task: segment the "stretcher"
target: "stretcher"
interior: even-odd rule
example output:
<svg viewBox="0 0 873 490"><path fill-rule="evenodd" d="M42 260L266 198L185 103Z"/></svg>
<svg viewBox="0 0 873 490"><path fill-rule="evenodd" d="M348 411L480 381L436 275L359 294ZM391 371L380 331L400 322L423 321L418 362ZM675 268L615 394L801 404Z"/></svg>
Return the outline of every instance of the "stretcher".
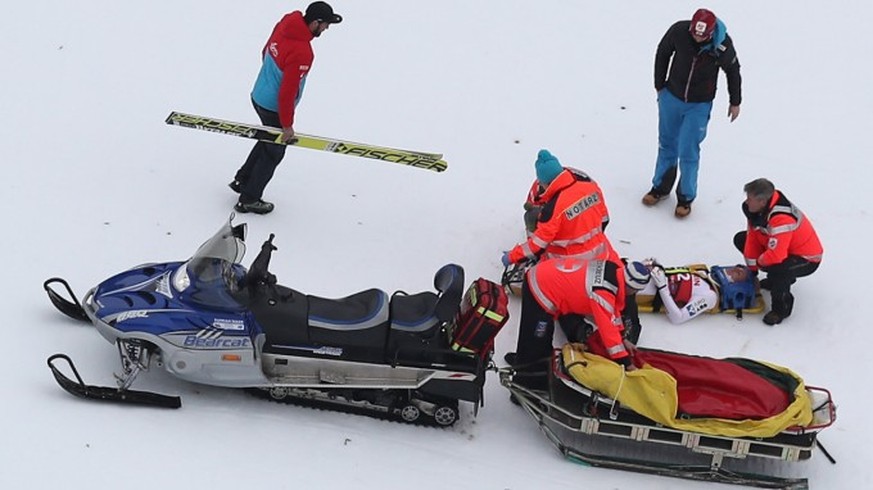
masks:
<svg viewBox="0 0 873 490"><path fill-rule="evenodd" d="M723 307L720 300L720 306L706 311L707 314L724 313L731 314L740 317L745 314L759 314L764 312L766 305L760 289L756 288L754 298L747 307L742 308L738 312L736 308ZM664 313L665 309L660 305L660 301L655 294L643 294L637 293L635 297L639 313L655 313L659 312ZM711 268L704 264L693 264L681 267L691 271L698 272L702 272L709 275Z"/></svg>

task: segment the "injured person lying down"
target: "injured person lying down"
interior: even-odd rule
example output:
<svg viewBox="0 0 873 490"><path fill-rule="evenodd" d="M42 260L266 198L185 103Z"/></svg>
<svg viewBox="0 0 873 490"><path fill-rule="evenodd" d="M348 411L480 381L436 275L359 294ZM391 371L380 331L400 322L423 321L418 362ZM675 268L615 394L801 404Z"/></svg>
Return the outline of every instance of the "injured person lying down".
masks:
<svg viewBox="0 0 873 490"><path fill-rule="evenodd" d="M649 284L636 295L637 303L641 312L664 311L672 323L681 324L704 313L731 311L759 312L764 308L753 273L746 267L742 265L724 267L718 266L695 265L679 267L663 267L655 259L648 259L644 262L651 270L651 278Z"/></svg>

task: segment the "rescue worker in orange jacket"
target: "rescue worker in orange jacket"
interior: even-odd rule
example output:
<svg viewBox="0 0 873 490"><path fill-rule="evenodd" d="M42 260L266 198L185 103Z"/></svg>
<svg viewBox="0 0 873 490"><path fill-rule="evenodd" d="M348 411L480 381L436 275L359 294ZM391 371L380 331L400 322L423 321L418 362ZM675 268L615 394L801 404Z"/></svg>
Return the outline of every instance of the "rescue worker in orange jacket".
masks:
<svg viewBox="0 0 873 490"><path fill-rule="evenodd" d="M761 270L767 272L767 278L760 281L761 288L771 290L772 310L764 316L763 321L769 325L779 324L792 313L794 301L790 288L797 278L807 276L816 271L822 259L823 248L810 220L776 188L772 182L763 177L745 184L746 200L741 207L748 220L747 230L737 233L734 238L734 244L743 253L747 266L753 271Z"/></svg>
<svg viewBox="0 0 873 490"><path fill-rule="evenodd" d="M522 368L533 365L542 370L541 361L549 358L552 348L555 318L570 341L584 342L593 353L606 357L633 370L632 357L634 346L623 338L624 327L621 314L627 301L636 301L630 297L649 283L650 269L640 262L629 262L623 267L612 260L594 260L590 261L568 258L556 258L539 262L528 271L522 290L522 310L515 356L506 356L511 363ZM532 389L544 388L546 379L541 375L526 382L522 376L518 380ZM564 320L571 316L585 316L584 328L568 328Z"/></svg>
<svg viewBox="0 0 873 490"><path fill-rule="evenodd" d="M535 228L526 242L515 246L511 251L504 253L502 260L504 267L525 260L537 260L541 255L545 258L570 257L586 260L601 259L614 255L612 247L604 233L605 228L609 221L608 212L601 188L584 172L562 167L557 159L547 150L540 150L535 164L538 184L535 183L529 196L530 207L540 206ZM540 196L536 196L536 185L542 186L544 190Z"/></svg>

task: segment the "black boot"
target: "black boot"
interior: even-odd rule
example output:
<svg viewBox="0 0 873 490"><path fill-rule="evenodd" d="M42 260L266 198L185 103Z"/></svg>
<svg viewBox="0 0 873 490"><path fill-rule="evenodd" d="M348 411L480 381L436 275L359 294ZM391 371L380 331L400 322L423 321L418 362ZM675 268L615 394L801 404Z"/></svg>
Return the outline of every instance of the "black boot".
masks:
<svg viewBox="0 0 873 490"><path fill-rule="evenodd" d="M793 309L794 301L793 295L788 291L780 291L771 293L772 301L772 310L764 316L763 321L768 325L775 325L780 323L786 318L790 316Z"/></svg>
<svg viewBox="0 0 873 490"><path fill-rule="evenodd" d="M776 325L782 322L783 318L782 316L778 314L775 310L771 310L771 311L765 314L763 318L764 323L771 326Z"/></svg>
<svg viewBox="0 0 873 490"><path fill-rule="evenodd" d="M245 203L240 201L233 207L237 212L244 213L267 214L273 211L274 207L272 203L264 201L259 199L259 200L249 203Z"/></svg>

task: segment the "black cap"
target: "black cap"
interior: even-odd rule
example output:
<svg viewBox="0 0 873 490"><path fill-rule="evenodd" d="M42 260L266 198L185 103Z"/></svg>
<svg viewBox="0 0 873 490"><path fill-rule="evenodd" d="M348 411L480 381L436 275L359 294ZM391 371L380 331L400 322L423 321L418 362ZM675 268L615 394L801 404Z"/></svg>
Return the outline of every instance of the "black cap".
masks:
<svg viewBox="0 0 873 490"><path fill-rule="evenodd" d="M310 4L307 8L304 17L305 21L308 23L315 21L324 22L331 24L337 24L342 22L342 16L335 14L332 8L328 3L321 1L317 1Z"/></svg>

